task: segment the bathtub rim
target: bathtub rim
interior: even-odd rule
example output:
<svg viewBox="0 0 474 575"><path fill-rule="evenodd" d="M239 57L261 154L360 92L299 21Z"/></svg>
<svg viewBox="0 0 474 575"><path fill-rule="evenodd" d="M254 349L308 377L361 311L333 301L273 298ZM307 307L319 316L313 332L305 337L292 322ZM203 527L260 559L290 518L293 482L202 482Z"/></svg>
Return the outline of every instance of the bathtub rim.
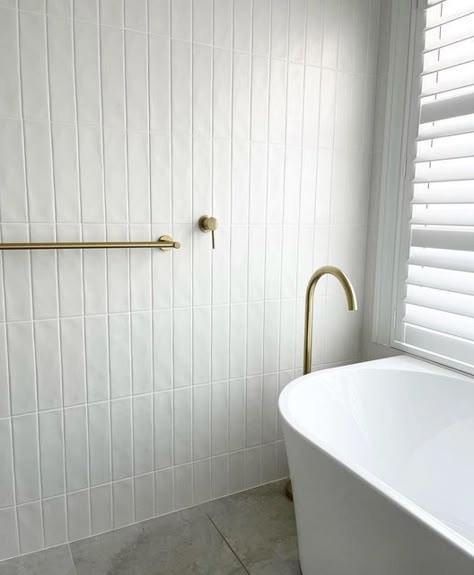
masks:
<svg viewBox="0 0 474 575"><path fill-rule="evenodd" d="M304 441L319 450L356 477L377 491L407 513L447 540L468 556L474 560L474 542L465 537L435 516L422 509L421 507L362 466L349 461L324 441L317 440L306 434L304 428L296 425L288 409L288 397L294 388L309 379L317 379L319 375L326 374L330 372L387 369L402 371L416 371L447 376L474 384L474 378L458 371L440 366L421 359L406 355L402 355L393 357L367 361L325 369L296 378L286 385L280 394L278 401L279 412L285 423Z"/></svg>

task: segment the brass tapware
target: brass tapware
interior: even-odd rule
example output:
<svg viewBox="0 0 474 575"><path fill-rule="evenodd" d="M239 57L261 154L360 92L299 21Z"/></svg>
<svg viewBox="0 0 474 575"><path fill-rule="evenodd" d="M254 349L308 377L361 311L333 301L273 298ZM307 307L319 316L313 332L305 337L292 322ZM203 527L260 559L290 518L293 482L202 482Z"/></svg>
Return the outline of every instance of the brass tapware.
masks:
<svg viewBox="0 0 474 575"><path fill-rule="evenodd" d="M314 292L318 281L325 275L331 275L338 279L344 290L346 296L348 309L350 311L357 311L358 308L357 299L353 286L348 278L339 268L332 266L323 266L314 272L309 281L306 292L305 309L304 353L303 370L304 375L309 374L312 369L312 357L313 325ZM291 479L286 483L286 494L289 499L293 501L293 493Z"/></svg>
<svg viewBox="0 0 474 575"><path fill-rule="evenodd" d="M171 249L179 249L182 245L167 235L163 235L156 241L132 241L128 242L124 241L108 242L56 242L12 243L0 243L0 251L5 250L9 251L16 250L45 250L98 249L117 249L140 248L158 248L163 251L167 251Z"/></svg>
<svg viewBox="0 0 474 575"><path fill-rule="evenodd" d="M206 233L211 231L212 241L212 249L215 249L215 236L214 232L218 229L218 221L215 217L204 215L199 220L198 224L201 231Z"/></svg>

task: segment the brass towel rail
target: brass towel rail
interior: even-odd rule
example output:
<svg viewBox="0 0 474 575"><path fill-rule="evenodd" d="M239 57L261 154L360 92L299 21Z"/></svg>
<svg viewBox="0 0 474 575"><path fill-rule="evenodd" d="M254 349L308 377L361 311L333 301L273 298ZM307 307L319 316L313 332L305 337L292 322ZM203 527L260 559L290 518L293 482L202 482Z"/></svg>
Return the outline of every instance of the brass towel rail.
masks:
<svg viewBox="0 0 474 575"><path fill-rule="evenodd" d="M52 243L48 242L22 243L0 243L0 251L5 250L9 251L16 250L52 250L91 249L113 249L136 248L158 248L164 251L167 251L173 248L178 250L182 245L173 239L169 236L165 235L154 241L132 241L128 242L124 241L108 242L56 242Z"/></svg>

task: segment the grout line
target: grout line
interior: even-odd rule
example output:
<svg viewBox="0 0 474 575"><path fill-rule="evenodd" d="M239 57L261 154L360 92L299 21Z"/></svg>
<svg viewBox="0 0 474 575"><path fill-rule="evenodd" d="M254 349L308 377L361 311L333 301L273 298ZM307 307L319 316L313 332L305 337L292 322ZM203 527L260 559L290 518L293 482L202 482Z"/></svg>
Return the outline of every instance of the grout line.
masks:
<svg viewBox="0 0 474 575"><path fill-rule="evenodd" d="M204 513L208 519L222 538L224 542L230 550L242 567L248 575L251 575L250 571L248 571L248 570L229 542L221 531L216 524L209 513L208 512L204 512Z"/></svg>

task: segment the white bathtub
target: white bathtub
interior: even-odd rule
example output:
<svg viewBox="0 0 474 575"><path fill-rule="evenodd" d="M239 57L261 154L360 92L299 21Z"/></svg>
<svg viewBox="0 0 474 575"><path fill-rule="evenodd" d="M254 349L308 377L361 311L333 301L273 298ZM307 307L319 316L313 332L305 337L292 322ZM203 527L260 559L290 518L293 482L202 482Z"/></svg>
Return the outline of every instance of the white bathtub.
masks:
<svg viewBox="0 0 474 575"><path fill-rule="evenodd" d="M304 575L474 575L474 380L410 357L397 357L313 373L291 382L280 395L279 403L293 485L301 566Z"/></svg>

